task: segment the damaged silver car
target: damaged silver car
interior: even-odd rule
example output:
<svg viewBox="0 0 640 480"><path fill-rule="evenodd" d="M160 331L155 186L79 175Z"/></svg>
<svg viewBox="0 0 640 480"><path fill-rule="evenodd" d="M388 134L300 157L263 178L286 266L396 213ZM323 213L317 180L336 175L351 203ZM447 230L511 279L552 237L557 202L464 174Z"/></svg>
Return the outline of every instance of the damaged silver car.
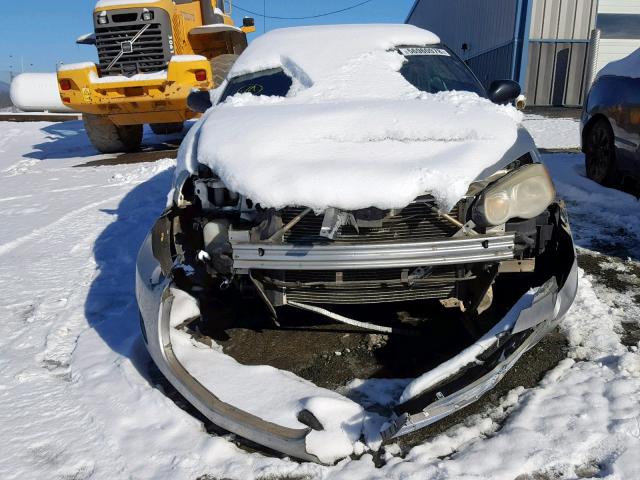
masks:
<svg viewBox="0 0 640 480"><path fill-rule="evenodd" d="M229 356L240 364L287 366L299 377L317 383L317 368L296 368L296 355L324 362L332 372L351 369L347 353L327 359L326 352L334 349L333 337L349 335L368 343L361 356L376 356L376 367L367 372L373 377L411 378L375 428L385 442L435 423L477 400L496 385L521 356L556 326L573 302L577 287L576 257L566 210L529 134L520 126L515 143L469 184L466 194L447 210L429 190L402 207L392 208L327 208L322 211L299 204L273 208L228 187L218 171L202 159L203 130L196 126L180 154L192 160L193 168L178 170L170 204L143 244L137 263L137 292L143 334L151 356L165 376L185 398L218 426L266 447L300 459L328 463L353 451L323 456L308 438L334 428L345 430L346 421L335 427L324 409L303 408L293 413L294 421L279 423L279 416L267 415L243 399L250 396L255 404L272 401L255 384L255 376L243 383L242 370L231 370ZM406 58L401 74L420 91L428 93L464 89L500 104L513 100L520 92L512 82L495 82L487 92L465 65L435 39L421 44L411 43L416 33L405 25L388 36ZM212 99L215 105L238 93L285 98L299 72L288 63L280 69L233 73ZM395 347L386 355L371 347L372 339ZM253 325L246 323L237 312L250 306ZM191 104L210 106L209 97L195 96ZM201 122L212 122L216 117L215 106ZM219 355L209 362L203 355L207 348ZM176 332L186 333L192 342L179 341ZM371 37L377 39L384 33L372 26ZM234 329L244 329L233 344ZM312 338L294 349L299 338ZM365 26L353 34L363 35Z"/></svg>

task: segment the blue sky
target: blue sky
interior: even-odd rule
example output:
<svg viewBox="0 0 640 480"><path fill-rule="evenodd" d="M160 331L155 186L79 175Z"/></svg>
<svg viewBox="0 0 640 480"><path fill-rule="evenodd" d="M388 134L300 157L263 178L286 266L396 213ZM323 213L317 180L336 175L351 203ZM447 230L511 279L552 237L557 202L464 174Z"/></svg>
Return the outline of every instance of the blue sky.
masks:
<svg viewBox="0 0 640 480"><path fill-rule="evenodd" d="M54 71L57 62L72 63L82 61L95 61L96 55L93 46L80 46L75 44L75 39L80 35L92 31L91 13L96 1L90 0L21 0L17 1L3 1L0 28L3 39L0 43L0 71L7 70L12 66L14 71L20 71L23 62L26 71ZM287 26L329 23L403 23L414 0L373 0L369 3L350 11L339 14L312 20L279 20L267 19L266 26L262 18L256 17L257 33L250 36L254 37L264 31ZM313 15L354 5L359 0L266 0L267 15L294 17ZM262 13L264 0L239 0L233 4ZM236 8L233 16L237 23L241 23L244 13Z"/></svg>

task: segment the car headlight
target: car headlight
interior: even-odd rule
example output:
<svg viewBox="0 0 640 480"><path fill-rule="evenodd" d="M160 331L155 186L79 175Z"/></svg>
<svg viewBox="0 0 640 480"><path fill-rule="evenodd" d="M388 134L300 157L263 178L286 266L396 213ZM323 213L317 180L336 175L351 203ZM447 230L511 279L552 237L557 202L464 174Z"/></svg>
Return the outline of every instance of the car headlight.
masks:
<svg viewBox="0 0 640 480"><path fill-rule="evenodd" d="M554 186L547 170L543 164L528 164L506 175L488 187L480 196L473 211L473 219L476 224L483 226L494 226L501 225L513 218L531 219L539 215L554 201L556 194Z"/></svg>

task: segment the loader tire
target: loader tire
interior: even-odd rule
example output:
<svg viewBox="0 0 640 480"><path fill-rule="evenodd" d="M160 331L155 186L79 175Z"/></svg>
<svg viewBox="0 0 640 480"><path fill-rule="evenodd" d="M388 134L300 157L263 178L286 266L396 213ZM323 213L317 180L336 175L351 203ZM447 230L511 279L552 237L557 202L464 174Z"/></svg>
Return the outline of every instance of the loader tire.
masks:
<svg viewBox="0 0 640 480"><path fill-rule="evenodd" d="M98 151L102 153L112 153L129 152L137 150L140 146L142 142L143 132L143 125L137 125L117 126L106 117L92 114L83 114L83 119L86 132L91 142Z"/></svg>
<svg viewBox="0 0 640 480"><path fill-rule="evenodd" d="M233 65L237 59L239 55L229 54L224 54L213 58L211 61L212 75L213 73L214 88L220 86L227 76Z"/></svg>
<svg viewBox="0 0 640 480"><path fill-rule="evenodd" d="M184 122L177 122L175 123L154 124L150 124L150 127L154 134L159 135L166 135L177 134L182 132L184 128Z"/></svg>

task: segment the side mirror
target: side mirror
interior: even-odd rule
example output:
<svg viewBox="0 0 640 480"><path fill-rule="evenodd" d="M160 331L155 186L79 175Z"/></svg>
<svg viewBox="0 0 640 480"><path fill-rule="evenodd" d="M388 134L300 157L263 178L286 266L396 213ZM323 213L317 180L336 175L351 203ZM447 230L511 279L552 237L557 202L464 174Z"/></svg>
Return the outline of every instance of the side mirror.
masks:
<svg viewBox="0 0 640 480"><path fill-rule="evenodd" d="M244 17L243 20L243 25L241 29L245 34L250 33L252 33L256 31L255 23L255 19L251 17Z"/></svg>
<svg viewBox="0 0 640 480"><path fill-rule="evenodd" d="M208 91L192 90L188 96L187 101L188 108L193 111L199 113L203 113L207 110L212 107L210 92Z"/></svg>
<svg viewBox="0 0 640 480"><path fill-rule="evenodd" d="M488 90L489 99L493 102L499 104L505 104L514 101L521 94L521 87L517 82L510 80L497 80L492 82Z"/></svg>
<svg viewBox="0 0 640 480"><path fill-rule="evenodd" d="M95 33L90 33L81 36L77 38L76 43L76 44L81 45L96 45L96 40Z"/></svg>

